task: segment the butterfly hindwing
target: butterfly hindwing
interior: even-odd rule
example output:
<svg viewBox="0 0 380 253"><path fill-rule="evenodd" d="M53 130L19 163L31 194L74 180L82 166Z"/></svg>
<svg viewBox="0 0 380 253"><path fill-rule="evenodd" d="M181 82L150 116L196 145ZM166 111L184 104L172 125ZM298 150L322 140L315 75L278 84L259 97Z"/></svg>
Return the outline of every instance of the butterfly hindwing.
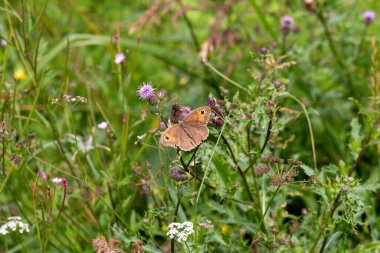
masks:
<svg viewBox="0 0 380 253"><path fill-rule="evenodd" d="M178 124L176 124L166 129L162 134L160 138L160 143L165 146L169 146L174 147L178 146L179 142L179 130L180 128Z"/></svg>

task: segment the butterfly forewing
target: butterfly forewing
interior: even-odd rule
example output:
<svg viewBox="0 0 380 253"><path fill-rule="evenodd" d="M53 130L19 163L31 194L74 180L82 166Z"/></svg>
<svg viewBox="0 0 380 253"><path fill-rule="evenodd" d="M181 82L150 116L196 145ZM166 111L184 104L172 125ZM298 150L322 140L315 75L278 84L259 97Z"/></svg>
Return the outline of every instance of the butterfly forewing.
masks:
<svg viewBox="0 0 380 253"><path fill-rule="evenodd" d="M190 122L197 122L207 125L211 115L211 108L208 106L202 106L204 107L200 107L192 111L184 118L183 123Z"/></svg>

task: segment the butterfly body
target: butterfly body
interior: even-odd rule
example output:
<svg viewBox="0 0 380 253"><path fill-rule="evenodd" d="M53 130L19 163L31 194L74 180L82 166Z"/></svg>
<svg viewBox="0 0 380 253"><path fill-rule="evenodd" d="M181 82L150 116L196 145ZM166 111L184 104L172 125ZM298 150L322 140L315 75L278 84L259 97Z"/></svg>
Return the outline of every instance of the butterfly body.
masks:
<svg viewBox="0 0 380 253"><path fill-rule="evenodd" d="M188 115L184 117L183 121L170 127L163 132L160 139L160 143L164 146L177 147L185 151L189 151L195 148L200 145L203 141L207 139L209 132L207 125L211 115L211 108L207 106L204 106L191 111Z"/></svg>

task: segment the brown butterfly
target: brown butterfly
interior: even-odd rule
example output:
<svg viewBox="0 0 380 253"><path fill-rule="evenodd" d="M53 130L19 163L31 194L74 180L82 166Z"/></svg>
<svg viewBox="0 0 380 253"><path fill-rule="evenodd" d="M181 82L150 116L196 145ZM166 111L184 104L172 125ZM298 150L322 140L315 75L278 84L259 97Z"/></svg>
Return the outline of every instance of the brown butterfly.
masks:
<svg viewBox="0 0 380 253"><path fill-rule="evenodd" d="M207 125L211 115L211 108L207 106L203 106L196 109L192 111L184 117L183 121L170 127L163 132L160 139L160 143L164 146L178 147L182 150L189 151L195 148L200 145L203 141L207 139L209 132Z"/></svg>

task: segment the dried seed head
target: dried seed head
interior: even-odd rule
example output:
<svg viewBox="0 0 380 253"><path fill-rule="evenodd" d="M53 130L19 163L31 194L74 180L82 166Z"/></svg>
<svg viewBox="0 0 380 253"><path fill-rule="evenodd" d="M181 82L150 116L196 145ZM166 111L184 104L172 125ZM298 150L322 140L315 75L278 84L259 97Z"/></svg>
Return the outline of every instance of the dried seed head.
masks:
<svg viewBox="0 0 380 253"><path fill-rule="evenodd" d="M293 182L295 177L298 175L298 171L294 169L290 170L286 175L286 181L289 182Z"/></svg>
<svg viewBox="0 0 380 253"><path fill-rule="evenodd" d="M278 157L272 156L269 156L261 158L261 162L264 163L283 163L284 161L284 160Z"/></svg>
<svg viewBox="0 0 380 253"><path fill-rule="evenodd" d="M259 165L257 170L256 171L256 175L260 176L263 175L263 174L268 172L271 168L270 166L266 165Z"/></svg>
<svg viewBox="0 0 380 253"><path fill-rule="evenodd" d="M270 176L270 184L273 186L278 186L282 185L285 181L285 179L281 176L283 175L278 174L274 174Z"/></svg>
<svg viewBox="0 0 380 253"><path fill-rule="evenodd" d="M273 235L277 235L279 232L280 231L275 228L273 228L272 227L271 232Z"/></svg>
<svg viewBox="0 0 380 253"><path fill-rule="evenodd" d="M302 165L304 164L300 161L295 159L287 159L287 162L294 165L299 165L297 166Z"/></svg>
<svg viewBox="0 0 380 253"><path fill-rule="evenodd" d="M176 123L177 123L182 120L182 108L181 106L177 104L173 104L172 107L172 112L170 118L171 122Z"/></svg>

